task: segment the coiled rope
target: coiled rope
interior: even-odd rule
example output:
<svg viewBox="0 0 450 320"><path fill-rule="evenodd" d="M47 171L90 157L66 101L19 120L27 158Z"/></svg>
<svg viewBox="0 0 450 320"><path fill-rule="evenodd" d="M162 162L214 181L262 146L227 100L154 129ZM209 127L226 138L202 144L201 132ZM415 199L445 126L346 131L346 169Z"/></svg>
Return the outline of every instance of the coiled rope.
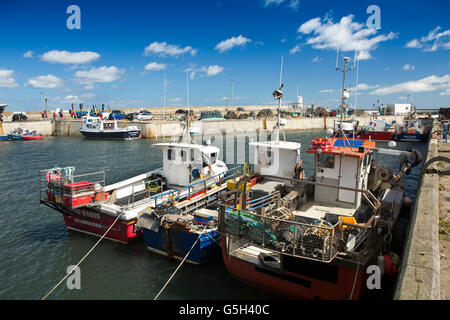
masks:
<svg viewBox="0 0 450 320"><path fill-rule="evenodd" d="M164 290L175 275L185 261L192 250L200 238L204 233L205 230L207 226L206 224L202 231L202 233L200 233L198 237L190 249L181 262L176 269L172 274L165 284L155 297L154 300L157 300L160 295Z"/></svg>
<svg viewBox="0 0 450 320"><path fill-rule="evenodd" d="M70 272L67 273L65 277L63 277L47 294L40 300L45 300L64 280L79 266L82 262L94 249L102 240L111 229L118 220L124 213L124 211L122 211L117 217L113 223L112 223L108 229L94 245L85 255L73 268Z"/></svg>

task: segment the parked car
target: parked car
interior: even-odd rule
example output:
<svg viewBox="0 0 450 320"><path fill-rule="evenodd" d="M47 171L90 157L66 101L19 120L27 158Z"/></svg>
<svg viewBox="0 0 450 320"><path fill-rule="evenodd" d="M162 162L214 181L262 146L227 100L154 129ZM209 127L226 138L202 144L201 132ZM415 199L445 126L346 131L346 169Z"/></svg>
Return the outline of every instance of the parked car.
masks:
<svg viewBox="0 0 450 320"><path fill-rule="evenodd" d="M146 110L141 110L135 117L139 120L153 120L154 118L154 117L150 111Z"/></svg>
<svg viewBox="0 0 450 320"><path fill-rule="evenodd" d="M139 113L134 112L132 113L128 113L125 117L125 119L132 121L133 120L137 117L135 116Z"/></svg>
<svg viewBox="0 0 450 320"><path fill-rule="evenodd" d="M125 113L123 111L117 110L112 110L109 116L109 120L113 120L115 119L120 120L125 119Z"/></svg>
<svg viewBox="0 0 450 320"><path fill-rule="evenodd" d="M27 119L27 117L25 113L19 112L14 112L12 119L12 121L26 121Z"/></svg>

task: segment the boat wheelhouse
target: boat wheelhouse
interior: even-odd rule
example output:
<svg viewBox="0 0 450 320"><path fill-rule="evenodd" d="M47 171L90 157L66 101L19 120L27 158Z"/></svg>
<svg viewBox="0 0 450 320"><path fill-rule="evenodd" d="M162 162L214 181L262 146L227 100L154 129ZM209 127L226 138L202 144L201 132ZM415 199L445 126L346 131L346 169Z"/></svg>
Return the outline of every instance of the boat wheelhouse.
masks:
<svg viewBox="0 0 450 320"><path fill-rule="evenodd" d="M141 137L140 130L135 126L118 127L117 121L115 119L111 121L104 120L99 117L95 117L87 116L83 117L82 126L79 130L83 136L87 138L98 139L123 139L125 140L138 139Z"/></svg>

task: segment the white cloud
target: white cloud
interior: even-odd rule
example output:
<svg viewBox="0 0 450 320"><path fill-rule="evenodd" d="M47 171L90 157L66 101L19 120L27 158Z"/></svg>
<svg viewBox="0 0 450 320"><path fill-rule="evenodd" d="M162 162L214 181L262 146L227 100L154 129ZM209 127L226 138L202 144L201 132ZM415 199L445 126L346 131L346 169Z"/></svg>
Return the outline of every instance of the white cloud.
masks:
<svg viewBox="0 0 450 320"><path fill-rule="evenodd" d="M281 3L285 1L283 0L266 0L264 1L264 5L265 7L269 6L273 4L277 6L281 4Z"/></svg>
<svg viewBox="0 0 450 320"><path fill-rule="evenodd" d="M446 74L445 76L439 77L434 75L421 79L414 81L409 81L400 83L390 86L378 88L370 93L372 95L386 95L395 93L412 92L429 92L443 89L446 90L450 88L450 75Z"/></svg>
<svg viewBox="0 0 450 320"><path fill-rule="evenodd" d="M145 48L144 53L147 56L152 53L164 57L168 55L172 56L177 57L180 55L187 53L191 54L191 56L195 56L197 52L197 49L193 49L191 46L187 46L183 48L178 45L167 44L167 42L159 42L155 41Z"/></svg>
<svg viewBox="0 0 450 320"><path fill-rule="evenodd" d="M222 72L225 69L221 66L217 65L211 65L207 67L205 66L199 67L201 68L196 68L195 65L191 65L190 67L185 69L184 72L189 72L189 75L190 79L195 79L195 75L199 72L201 77L207 76L208 77L216 75Z"/></svg>
<svg viewBox="0 0 450 320"><path fill-rule="evenodd" d="M317 17L318 18L311 19L304 23L298 28L297 32L299 33L308 34L310 33L317 28L319 28L321 25L321 18Z"/></svg>
<svg viewBox="0 0 450 320"><path fill-rule="evenodd" d="M152 71L158 71L166 69L166 64L159 63L155 62L151 62L145 66L145 70Z"/></svg>
<svg viewBox="0 0 450 320"><path fill-rule="evenodd" d="M109 67L103 66L98 68L92 68L87 71L77 71L74 76L79 79L80 83L87 85L85 88L89 90L93 89L93 83L106 83L115 81L120 79L120 74L122 74L124 70L120 70L114 66Z"/></svg>
<svg viewBox="0 0 450 320"><path fill-rule="evenodd" d="M436 51L439 49L450 50L450 29L442 32L437 32L441 30L441 28L439 25L436 28L429 32L427 36L423 36L419 39L414 39L407 42L406 47L409 48L423 48L423 51Z"/></svg>
<svg viewBox="0 0 450 320"><path fill-rule="evenodd" d="M377 85L370 85L363 83L359 83L357 87L358 89L358 91L362 91L372 89L378 88L381 86ZM341 89L333 89L335 90L329 89L323 89L325 90L320 90L319 93L326 93L341 92ZM356 88L355 87L351 87L350 89L349 87L349 91L354 92Z"/></svg>
<svg viewBox="0 0 450 320"><path fill-rule="evenodd" d="M286 3L286 6L293 10L297 11L298 7L300 3L300 0L292 0L284 2L286 1L284 0L264 0L264 7L267 7L272 5L277 6L278 6L283 3Z"/></svg>
<svg viewBox="0 0 450 320"><path fill-rule="evenodd" d="M26 52L23 54L23 57L28 58L32 58L34 54L34 52L30 50Z"/></svg>
<svg viewBox="0 0 450 320"><path fill-rule="evenodd" d="M296 11L297 11L300 3L300 0L291 0L289 4L288 3L288 7Z"/></svg>
<svg viewBox="0 0 450 320"><path fill-rule="evenodd" d="M419 40L415 39L412 40L408 42L407 41L406 47L411 48L421 48L423 47L423 43L422 45Z"/></svg>
<svg viewBox="0 0 450 320"><path fill-rule="evenodd" d="M372 58L370 52L376 49L379 43L397 38L397 34L393 33L376 35L376 28L368 28L364 25L353 21L354 15L349 15L341 18L339 22L335 23L328 16L323 19L318 18L311 19L304 23L298 28L297 32L304 34L313 34L307 39L306 43L317 49L323 49L340 50L344 52L359 50L358 59L363 60Z"/></svg>
<svg viewBox="0 0 450 320"><path fill-rule="evenodd" d="M0 69L0 87L10 87L8 88L17 87L18 85L13 76L14 71L12 70Z"/></svg>
<svg viewBox="0 0 450 320"><path fill-rule="evenodd" d="M216 75L224 70L224 68L218 65L210 65L206 70L206 76L212 76Z"/></svg>
<svg viewBox="0 0 450 320"><path fill-rule="evenodd" d="M241 35L238 35L240 36L230 38L222 41L216 45L215 50L217 50L221 53L228 51L235 47L240 46L244 46L246 43L251 42L251 39L245 37Z"/></svg>
<svg viewBox="0 0 450 320"><path fill-rule="evenodd" d="M65 51L53 50L45 53L40 57L42 61L53 63L68 64L88 64L99 59L101 54L94 52L89 51L71 52L64 50Z"/></svg>
<svg viewBox="0 0 450 320"><path fill-rule="evenodd" d="M415 70L415 66L413 65L405 64L402 69L402 70L409 71L413 71Z"/></svg>
<svg viewBox="0 0 450 320"><path fill-rule="evenodd" d="M81 102L81 101L78 96L69 95L64 98L64 102L71 103L77 103Z"/></svg>
<svg viewBox="0 0 450 320"><path fill-rule="evenodd" d="M57 88L63 85L63 81L62 79L50 74L44 76L44 75L28 79L28 84L36 88L46 88L50 89Z"/></svg>
<svg viewBox="0 0 450 320"><path fill-rule="evenodd" d="M301 46L297 45L290 50L289 51L290 54L292 55L300 51L300 47Z"/></svg>
<svg viewBox="0 0 450 320"><path fill-rule="evenodd" d="M320 90L319 93L329 93L336 92L339 90L326 89L322 89L324 90Z"/></svg>
<svg viewBox="0 0 450 320"><path fill-rule="evenodd" d="M181 97L177 97L175 98L170 98L166 100L169 102L181 102L183 99Z"/></svg>
<svg viewBox="0 0 450 320"><path fill-rule="evenodd" d="M312 60L312 62L316 63L322 61L322 58L318 57L320 56L315 56Z"/></svg>
<svg viewBox="0 0 450 320"><path fill-rule="evenodd" d="M360 83L360 85L359 83L357 87L359 91L360 90L365 90L374 89L380 87L379 85L368 85L364 83Z"/></svg>

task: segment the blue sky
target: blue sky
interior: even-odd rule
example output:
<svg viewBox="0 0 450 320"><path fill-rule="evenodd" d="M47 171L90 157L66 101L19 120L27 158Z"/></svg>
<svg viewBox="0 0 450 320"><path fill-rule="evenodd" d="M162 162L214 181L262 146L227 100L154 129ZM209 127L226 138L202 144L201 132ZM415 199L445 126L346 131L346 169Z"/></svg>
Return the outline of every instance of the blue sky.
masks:
<svg viewBox="0 0 450 320"><path fill-rule="evenodd" d="M349 56L359 68L349 73L345 86L353 88L350 103L360 108L370 107L380 98L382 103L406 102L407 95L419 108L450 106L450 1L344 1L280 0L138 1L134 0L122 1L10 1L0 0L0 35L2 43L0 54L0 103L9 104L9 110L39 110L41 106L41 91L48 99L49 106L67 108L73 103L77 103L130 107L163 106L163 80L166 73L166 106L186 106L186 72L189 77L189 99L191 105L226 105L231 95L231 79L234 79L234 105L274 104L271 94L279 84L281 55L284 57L283 79L286 103L296 101L297 84L305 103L315 103L336 108L342 73L335 71L337 54L341 66L343 56ZM68 5L78 5L81 12L81 30L69 30L66 25ZM371 4L380 7L381 29L369 29L365 23L371 14L365 12ZM358 83L357 98L355 88Z"/></svg>

